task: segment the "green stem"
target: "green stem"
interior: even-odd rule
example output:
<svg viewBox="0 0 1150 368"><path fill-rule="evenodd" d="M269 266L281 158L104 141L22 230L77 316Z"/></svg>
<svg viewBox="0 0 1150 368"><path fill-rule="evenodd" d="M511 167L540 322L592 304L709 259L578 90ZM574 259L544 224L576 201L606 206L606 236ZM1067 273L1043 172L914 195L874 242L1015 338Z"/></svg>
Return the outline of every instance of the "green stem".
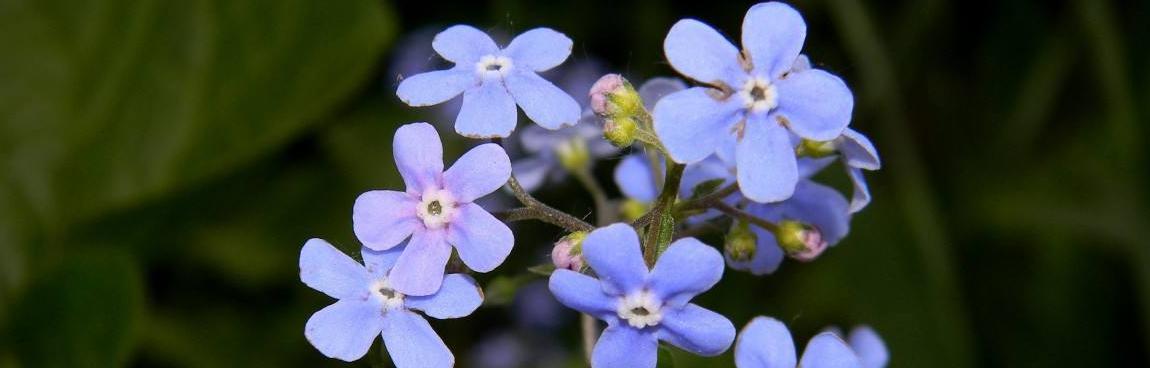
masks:
<svg viewBox="0 0 1150 368"><path fill-rule="evenodd" d="M494 214L498 218L510 222L526 220L537 220L558 226L570 231L593 231L595 227L588 223L566 213L553 208L539 201L524 190L514 175L508 181L508 185L515 196L525 207L513 209Z"/></svg>
<svg viewBox="0 0 1150 368"><path fill-rule="evenodd" d="M648 222L643 250L645 260L648 266L653 266L656 260L659 235L663 232L666 225L660 220L665 213L671 210L677 197L677 191L681 181L682 175L685 165L682 164L672 163L668 169L666 177L660 193L650 211L642 217L648 218Z"/></svg>
<svg viewBox="0 0 1150 368"><path fill-rule="evenodd" d="M721 201L712 202L711 208L714 208L734 218L741 219L773 233L777 232L778 226L774 223L727 204Z"/></svg>

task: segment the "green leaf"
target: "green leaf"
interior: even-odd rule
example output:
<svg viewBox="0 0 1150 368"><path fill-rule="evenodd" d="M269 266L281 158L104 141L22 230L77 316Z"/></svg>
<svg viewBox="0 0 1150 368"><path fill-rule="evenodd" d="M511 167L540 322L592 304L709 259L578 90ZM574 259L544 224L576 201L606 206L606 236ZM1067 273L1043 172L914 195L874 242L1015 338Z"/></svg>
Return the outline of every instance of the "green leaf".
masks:
<svg viewBox="0 0 1150 368"><path fill-rule="evenodd" d="M527 270L533 274L548 277L553 273L556 269L555 265L551 263L545 263L529 267Z"/></svg>
<svg viewBox="0 0 1150 368"><path fill-rule="evenodd" d="M712 193L719 189L719 187L726 181L723 179L710 179L702 182L698 184L692 189L692 193L689 199L697 199Z"/></svg>
<svg viewBox="0 0 1150 368"><path fill-rule="evenodd" d="M658 220L659 222L659 232L656 244L656 255L661 255L666 249L673 238L675 227L675 222L674 218L670 212L664 212Z"/></svg>

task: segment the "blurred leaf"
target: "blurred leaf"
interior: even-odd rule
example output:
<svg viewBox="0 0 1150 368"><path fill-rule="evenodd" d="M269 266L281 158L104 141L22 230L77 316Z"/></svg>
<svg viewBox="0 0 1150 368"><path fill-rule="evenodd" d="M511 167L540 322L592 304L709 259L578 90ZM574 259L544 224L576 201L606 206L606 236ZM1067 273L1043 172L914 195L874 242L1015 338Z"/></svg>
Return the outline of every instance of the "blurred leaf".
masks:
<svg viewBox="0 0 1150 368"><path fill-rule="evenodd" d="M554 272L556 268L553 263L546 263L537 265L528 268L528 271L534 274L546 277L548 277Z"/></svg>
<svg viewBox="0 0 1150 368"><path fill-rule="evenodd" d="M673 351L667 347L660 345L658 349L658 355L657 368L673 368L676 366L674 358Z"/></svg>

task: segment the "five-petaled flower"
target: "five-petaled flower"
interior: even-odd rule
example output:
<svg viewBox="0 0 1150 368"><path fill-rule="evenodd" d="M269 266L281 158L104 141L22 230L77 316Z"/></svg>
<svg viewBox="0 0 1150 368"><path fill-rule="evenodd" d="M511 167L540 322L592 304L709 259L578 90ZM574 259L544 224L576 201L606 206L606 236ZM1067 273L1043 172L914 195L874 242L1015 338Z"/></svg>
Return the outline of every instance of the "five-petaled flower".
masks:
<svg viewBox="0 0 1150 368"><path fill-rule="evenodd" d="M550 276L549 287L559 301L567 306L606 321L608 325L593 349L591 366L601 368L618 367L639 368L656 366L658 341L661 340L693 353L706 356L718 355L727 350L734 339L735 329L729 320L721 315L688 302L696 295L709 289L720 280L723 272L722 256L714 249L692 238L680 239L671 244L650 271L644 262L637 232L627 224L614 224L591 232L583 242L583 256L599 279L568 270L558 269Z"/></svg>
<svg viewBox="0 0 1150 368"><path fill-rule="evenodd" d="M461 274L441 275L442 285L434 294L423 296L406 295L394 289L389 274L404 248L394 247L380 252L362 247L363 266L325 241L312 238L303 245L299 262L301 279L306 285L339 300L312 315L305 325L305 335L309 342L326 356L346 361L354 361L364 356L377 336L381 335L389 355L397 367L452 367L455 357L425 319L412 310L422 311L427 316L439 319L459 318L471 314L483 301L482 292L471 277Z"/></svg>
<svg viewBox="0 0 1150 368"><path fill-rule="evenodd" d="M488 272L500 265L510 253L514 242L510 228L472 201L496 190L508 181L511 171L509 158L500 146L490 143L478 146L465 153L449 170L443 171L442 148L439 135L431 125L424 123L402 125L396 132L393 144L395 162L406 186L406 191L375 190L364 193L357 198L353 210L353 223L356 236L366 247L377 250L386 250L397 246L410 236L406 249L398 259L390 277L391 283L396 290L409 295L429 295L439 289L445 267L454 247L465 265L477 272Z"/></svg>
<svg viewBox="0 0 1150 368"><path fill-rule="evenodd" d="M805 368L863 368L862 361L849 345L833 332L822 332L809 341L800 360L796 360L796 350L790 332L782 322L772 318L759 316L755 318L741 331L735 347L735 363L737 368L793 368L797 366Z"/></svg>
<svg viewBox="0 0 1150 368"><path fill-rule="evenodd" d="M547 129L555 129L576 124L581 116L580 106L571 96L537 74L559 65L570 56L573 43L568 37L551 29L541 28L532 29L514 38L506 48L500 49L488 35L470 26L456 25L441 32L433 39L433 47L438 54L456 65L450 69L422 73L404 79L398 87L397 96L410 106L426 106L440 104L463 93L463 102L454 127L459 134L474 138L507 137L515 129L517 117L517 104L532 121Z"/></svg>
<svg viewBox="0 0 1150 368"><path fill-rule="evenodd" d="M665 55L672 66L683 75L709 86L691 88L666 96L657 104L653 113L656 133L676 162L694 163L730 145L737 168L737 180L744 196L759 203L781 201L791 196L799 179L792 135L816 141L826 141L839 137L849 123L853 107L853 94L841 79L822 70L794 68L805 40L806 26L798 12L790 6L776 2L754 5L747 13L743 22L741 52L714 29L704 23L690 19L681 20L672 27L664 42Z"/></svg>

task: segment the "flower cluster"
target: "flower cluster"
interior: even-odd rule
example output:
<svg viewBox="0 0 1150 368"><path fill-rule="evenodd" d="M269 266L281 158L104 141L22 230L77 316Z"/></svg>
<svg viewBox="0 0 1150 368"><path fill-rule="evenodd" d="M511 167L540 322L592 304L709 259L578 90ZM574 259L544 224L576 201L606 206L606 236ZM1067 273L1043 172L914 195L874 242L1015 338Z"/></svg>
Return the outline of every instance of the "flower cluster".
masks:
<svg viewBox="0 0 1150 368"><path fill-rule="evenodd" d="M396 90L398 98L410 107L446 104L462 95L453 126L462 137L484 139L444 170L443 141L431 123L410 123L397 128L392 145L394 161L405 188L365 191L354 201L352 228L361 245L362 265L323 240L307 240L300 255L300 280L337 301L315 313L305 325L305 336L323 355L351 362L365 356L378 334L396 367L453 367L455 356L423 318L456 319L473 313L484 301L484 293L471 274L495 271L509 256L517 240L508 223L534 219L563 229L548 253L551 261L514 277L515 281L546 275L546 288L561 305L585 314L584 337L589 363L593 367L656 367L660 343L700 356L717 356L733 348L737 367L883 367L890 355L875 330L860 326L844 337L833 329L813 337L799 359L789 331L779 320L757 316L740 333L726 316L691 301L720 282L727 267L760 276L775 272L784 258L813 262L848 235L851 218L872 200L862 171L880 169L877 151L867 138L849 127L855 99L841 78L813 66L802 52L807 27L797 11L785 3L769 2L751 6L743 21L741 50L700 20L683 19L670 28L663 45L667 61L683 78L655 77L636 87L619 73L592 77L572 71L559 87L538 74L561 65L570 55L574 41L557 31L540 27L515 36L505 48L474 27L459 24L438 32L427 45L408 46L437 54L451 67L403 77ZM532 193L570 176L588 191L595 205L595 225L536 200ZM853 187L850 198L817 180L826 167L840 163ZM599 161L616 162L613 181L625 198L611 200L591 169ZM496 212L477 201L503 187L521 205ZM481 342L482 352L501 347L523 349L512 337ZM532 123L515 135L520 108ZM718 245L701 242L710 232L725 235ZM503 356L497 353L476 354L483 362ZM591 317L606 323L602 332Z"/></svg>

